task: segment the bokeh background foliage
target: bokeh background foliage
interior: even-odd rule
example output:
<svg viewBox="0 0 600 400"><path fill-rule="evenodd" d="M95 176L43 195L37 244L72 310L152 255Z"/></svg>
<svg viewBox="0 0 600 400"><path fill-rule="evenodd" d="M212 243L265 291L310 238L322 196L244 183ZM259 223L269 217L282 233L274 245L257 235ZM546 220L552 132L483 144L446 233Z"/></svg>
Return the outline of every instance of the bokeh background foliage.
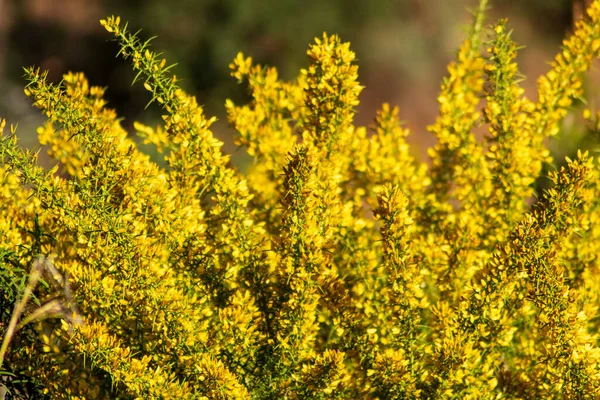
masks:
<svg viewBox="0 0 600 400"><path fill-rule="evenodd" d="M149 35L156 35L155 45L171 60L177 60L176 72L185 88L196 95L209 114L219 117L214 129L237 165L245 169L251 159L233 144L233 133L226 121L222 99L244 100L247 93L229 77L228 65L239 50L250 55L259 63L277 67L283 79L293 79L298 70L306 66L305 45L323 32L336 32L357 51L363 90L357 116L357 123L367 126L382 102L398 105L413 135L408 139L419 159L426 160L425 150L436 141L425 129L436 117L436 95L447 65L464 36L464 29L470 20L465 10L475 7L471 0L385 0L376 2L361 0L327 0L323 1L271 0L178 0L174 3L155 0L118 1L114 0L0 0L0 85L3 95L0 99L0 114L20 124L23 143L32 149L38 145L35 130L41 120L22 94L22 66L36 65L49 72L51 81L58 81L67 71L85 71L92 84L110 87L106 95L111 107L115 108L129 129L136 119L152 125L160 119L157 110L143 111L146 101L142 87L130 85L134 74L122 59L114 57L113 48L96 21L110 14L120 15L134 26L144 28ZM516 42L528 46L519 53L520 72L527 77L537 77L548 70L547 61L556 53L564 34L570 31L586 0L497 0L489 10L490 20L509 16ZM577 147L568 144L581 138L582 132L572 132L574 125L567 123L565 130L569 138L551 148L559 156L573 154ZM535 78L523 82L527 95L535 97Z"/></svg>

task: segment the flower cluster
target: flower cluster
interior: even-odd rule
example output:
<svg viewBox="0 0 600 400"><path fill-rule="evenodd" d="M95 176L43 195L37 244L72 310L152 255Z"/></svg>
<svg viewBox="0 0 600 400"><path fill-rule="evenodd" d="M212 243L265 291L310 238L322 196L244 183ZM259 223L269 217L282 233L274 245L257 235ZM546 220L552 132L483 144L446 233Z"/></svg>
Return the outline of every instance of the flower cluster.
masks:
<svg viewBox="0 0 600 400"><path fill-rule="evenodd" d="M215 119L206 116L194 97L184 91L164 59L114 16L101 21L157 105L162 108L164 122L155 127L134 123L137 135L166 154L163 168L138 149L113 110L107 108L103 88L91 86L82 73L69 73L56 85L35 67L26 69L26 94L48 119L38 130L39 140L58 164L48 171L38 165L36 153L18 147L15 129L0 121L0 391L31 398L240 399L563 398L594 399L600 391L600 165L583 150L548 176L551 188L536 193L534 184L551 158L544 139L556 135L575 98L582 98L584 76L600 53L600 0L594 1L539 84L538 101L525 98L515 60L518 50L504 19L494 24L484 39L485 0L481 0L470 31L440 88L438 118L429 129L437 137L429 165L415 161L405 140L409 133L399 122L400 110L384 103L370 131L353 123L360 87L354 52L337 36L324 34L308 48L308 67L293 81L281 81L276 69L258 65L240 52L230 65L232 76L247 85L251 100L246 104L225 103L228 120L255 163L245 175L234 169L210 128ZM596 110L585 110L592 134L600 131ZM473 131L483 125L489 129L482 142L475 138Z"/></svg>

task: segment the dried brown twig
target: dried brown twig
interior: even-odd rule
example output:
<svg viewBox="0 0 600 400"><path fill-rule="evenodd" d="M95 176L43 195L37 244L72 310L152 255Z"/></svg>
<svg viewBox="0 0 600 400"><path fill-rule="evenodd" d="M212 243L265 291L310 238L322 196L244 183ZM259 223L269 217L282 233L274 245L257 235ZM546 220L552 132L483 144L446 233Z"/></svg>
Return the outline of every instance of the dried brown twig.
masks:
<svg viewBox="0 0 600 400"><path fill-rule="evenodd" d="M68 322L70 327L82 323L82 319L73 299L68 281L66 277L58 271L51 261L47 258L40 256L34 263L31 269L27 285L20 300L16 304L3 340L0 349L0 368L2 367L6 352L10 343L17 331L26 325L35 321L40 321L49 318L60 318L64 319ZM27 316L19 322L32 295L35 288L45 272L49 276L49 280L52 286L59 291L39 307L35 309Z"/></svg>

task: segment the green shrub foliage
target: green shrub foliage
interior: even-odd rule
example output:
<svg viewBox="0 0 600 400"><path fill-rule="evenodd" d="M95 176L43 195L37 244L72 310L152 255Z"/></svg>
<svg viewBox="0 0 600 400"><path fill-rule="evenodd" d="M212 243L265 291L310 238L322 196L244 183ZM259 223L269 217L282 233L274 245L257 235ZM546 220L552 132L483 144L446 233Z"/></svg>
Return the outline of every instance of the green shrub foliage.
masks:
<svg viewBox="0 0 600 400"><path fill-rule="evenodd" d="M104 89L90 85L81 73L69 73L56 85L37 69L26 69L26 95L48 118L37 134L58 165L48 171L37 164L37 154L18 147L14 129L3 128L0 144L0 364L2 390L15 397L93 399L382 399L423 398L474 399L594 399L600 394L600 260L600 168L585 151L548 176L553 186L537 195L533 185L551 159L544 142L558 133L562 119L583 94L583 78L600 52L600 1L594 1L539 83L538 101L525 98L515 60L517 49L504 19L483 34L486 1L482 0L470 31L441 85L438 119L429 128L438 141L429 151L430 165L417 162L409 151L397 108L383 104L370 131L352 123L361 88L354 53L338 36L322 35L308 49L309 64L293 82L280 81L276 69L253 64L252 59L239 53L231 65L231 75L246 84L252 99L246 104L225 103L230 125L238 132L237 140L256 161L246 175L234 169L210 129L213 121L180 85L165 61L115 16L101 21L157 105L162 108L164 122L155 128L135 123L136 134L165 154L165 169L137 149L112 109L105 108ZM594 110L584 111L592 131L600 126ZM482 142L472 132L483 125L489 131Z"/></svg>

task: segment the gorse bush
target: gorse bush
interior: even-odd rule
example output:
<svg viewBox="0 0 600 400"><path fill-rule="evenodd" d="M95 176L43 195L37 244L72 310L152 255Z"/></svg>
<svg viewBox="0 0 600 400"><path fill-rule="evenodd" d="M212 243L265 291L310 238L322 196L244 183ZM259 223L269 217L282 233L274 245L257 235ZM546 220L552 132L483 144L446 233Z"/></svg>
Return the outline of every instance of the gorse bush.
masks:
<svg viewBox="0 0 600 400"><path fill-rule="evenodd" d="M360 399L453 398L593 399L600 394L600 168L584 151L548 176L554 185L539 195L533 185L551 159L544 140L557 134L562 120L583 93L583 80L595 57L600 56L600 1L595 1L540 81L537 102L524 97L515 60L517 48L503 19L485 33L483 17L487 2L482 0L469 33L440 88L438 118L429 129L437 138L429 166L414 161L405 140L409 132L398 123L399 110L383 104L370 133L352 122L360 91L354 53L336 36L322 35L308 50L309 66L292 82L279 81L276 69L253 64L252 59L239 54L231 65L232 76L247 84L252 100L243 106L225 102L229 121L256 164L245 176L233 169L210 130L213 118L206 117L194 98L183 91L163 58L113 17L102 20L155 102L164 110L164 124L154 127L135 123L137 134L166 154L165 170L139 151L113 111L105 107L102 88L91 86L82 74L68 73L59 84L49 82L42 71L27 68L25 92L49 120L38 131L40 141L60 164L48 171L37 165L37 154L17 147L14 128L0 140L0 315L2 384L10 396L35 398ZM593 109L584 113L593 132L600 125ZM477 142L472 131L484 124L490 133Z"/></svg>

